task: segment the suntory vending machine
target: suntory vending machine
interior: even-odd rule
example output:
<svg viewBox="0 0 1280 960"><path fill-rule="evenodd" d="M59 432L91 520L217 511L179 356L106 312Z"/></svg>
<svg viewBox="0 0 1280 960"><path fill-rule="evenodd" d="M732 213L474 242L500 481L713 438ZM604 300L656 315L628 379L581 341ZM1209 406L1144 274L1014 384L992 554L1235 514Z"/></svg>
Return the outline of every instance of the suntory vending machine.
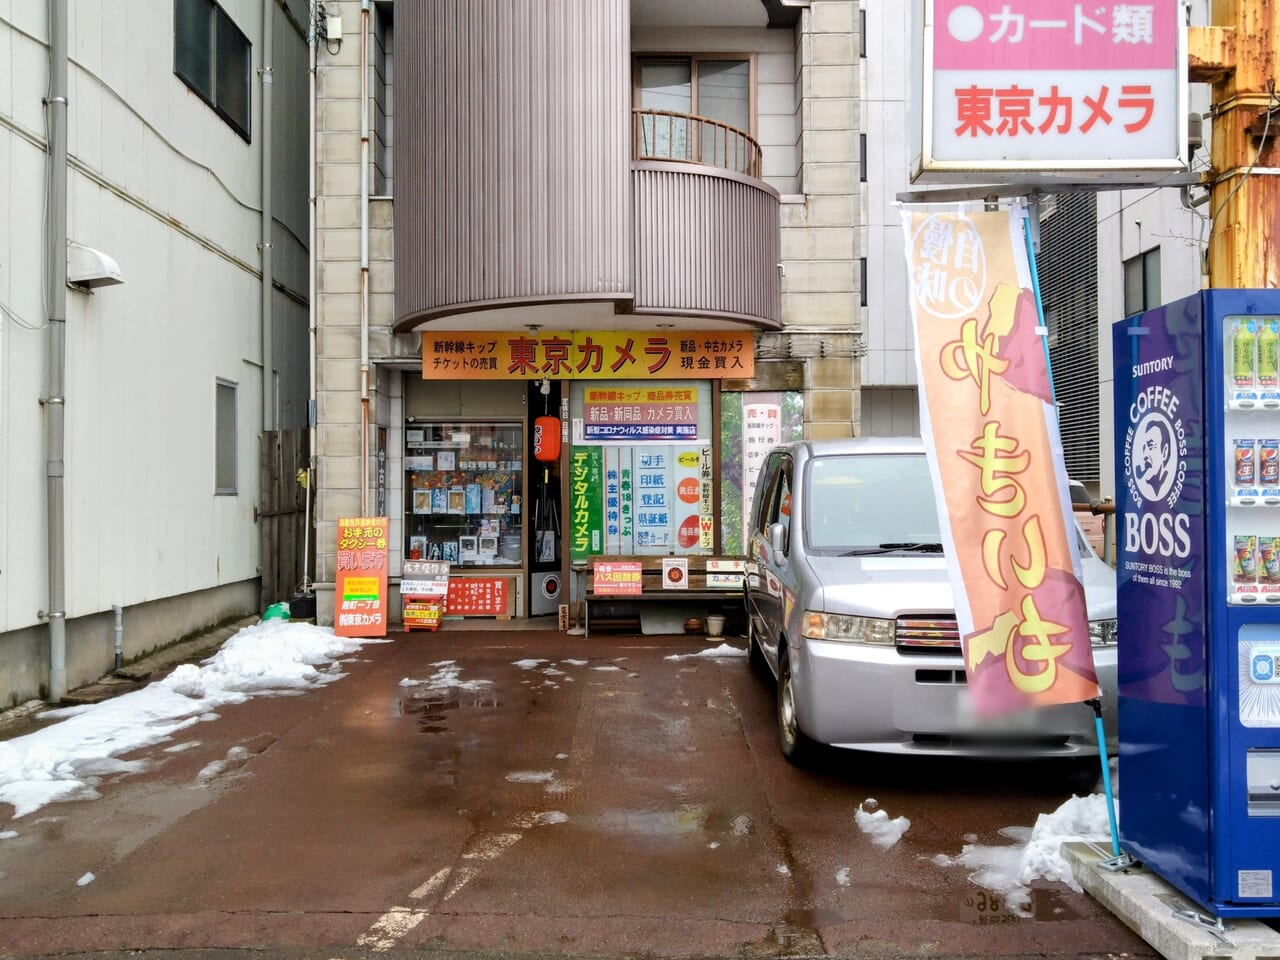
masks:
<svg viewBox="0 0 1280 960"><path fill-rule="evenodd" d="M1280 916L1280 551L1280 290L1207 290L1113 324L1116 527L1118 594L1119 835L1123 850L1217 917Z"/></svg>

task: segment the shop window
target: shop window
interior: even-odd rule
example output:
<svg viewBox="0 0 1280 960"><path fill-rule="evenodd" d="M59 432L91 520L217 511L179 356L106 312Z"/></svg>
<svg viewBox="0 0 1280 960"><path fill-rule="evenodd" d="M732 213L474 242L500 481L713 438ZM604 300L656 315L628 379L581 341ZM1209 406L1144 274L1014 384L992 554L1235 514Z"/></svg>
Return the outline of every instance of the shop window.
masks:
<svg viewBox="0 0 1280 960"><path fill-rule="evenodd" d="M594 555L683 555L713 553L715 528L715 457L711 411L712 384L708 381L588 381L574 384L570 402L574 444L569 454L566 511L568 517L571 558L579 561Z"/></svg>
<svg viewBox="0 0 1280 960"><path fill-rule="evenodd" d="M803 438L803 393L798 391L721 393L720 455L720 526L722 551L727 554L743 554L752 526L753 502L761 492L758 485L767 455L777 446Z"/></svg>
<svg viewBox="0 0 1280 960"><path fill-rule="evenodd" d="M237 425L236 406L237 388L235 383L218 379L215 391L215 493L219 495L233 495L237 493Z"/></svg>
<svg viewBox="0 0 1280 960"><path fill-rule="evenodd" d="M251 44L223 9L211 0L174 0L174 73L246 141L250 141L250 100Z"/></svg>
<svg viewBox="0 0 1280 960"><path fill-rule="evenodd" d="M405 426L406 516L405 558L445 560L457 567L521 566L524 515L523 428L522 422L426 422L412 418Z"/></svg>

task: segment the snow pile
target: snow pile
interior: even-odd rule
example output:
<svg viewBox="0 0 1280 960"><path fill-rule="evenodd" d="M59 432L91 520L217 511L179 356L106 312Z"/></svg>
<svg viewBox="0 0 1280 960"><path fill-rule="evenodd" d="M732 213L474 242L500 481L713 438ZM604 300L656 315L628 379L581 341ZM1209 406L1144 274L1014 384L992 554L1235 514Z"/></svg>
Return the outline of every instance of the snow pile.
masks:
<svg viewBox="0 0 1280 960"><path fill-rule="evenodd" d="M1105 794L1097 793L1085 797L1073 796L1053 812L1040 815L1034 827L1005 827L998 832L1016 843L1005 846L986 846L968 842L957 857L937 856L933 861L941 866L962 866L971 870L970 880L1003 896L1010 911L1022 916L1032 916L1029 884L1038 878L1065 883L1077 892L1082 892L1060 850L1063 843L1078 841L1110 843L1110 830Z"/></svg>
<svg viewBox="0 0 1280 960"><path fill-rule="evenodd" d="M678 661L693 658L708 658L717 659L747 656L747 651L727 643L722 643L717 647L705 649L697 653L680 655L668 655L664 659L671 661Z"/></svg>
<svg viewBox="0 0 1280 960"><path fill-rule="evenodd" d="M217 708L246 701L256 695L281 695L295 693L340 679L336 661L369 641L337 637L329 628L272 619L241 630L201 665L183 664L164 679L127 694L93 705L51 710L39 716L63 721L14 740L0 742L0 801L14 805L16 820L53 801L97 797L94 786L103 776L125 774L144 769L144 761L120 761L117 757L168 740L180 731L205 719L216 719Z"/></svg>
<svg viewBox="0 0 1280 960"><path fill-rule="evenodd" d="M910 826L910 820L903 816L891 819L883 809L878 809L878 801L873 798L867 798L855 812L855 821L860 830L871 838L872 843L879 847L886 849L895 845Z"/></svg>

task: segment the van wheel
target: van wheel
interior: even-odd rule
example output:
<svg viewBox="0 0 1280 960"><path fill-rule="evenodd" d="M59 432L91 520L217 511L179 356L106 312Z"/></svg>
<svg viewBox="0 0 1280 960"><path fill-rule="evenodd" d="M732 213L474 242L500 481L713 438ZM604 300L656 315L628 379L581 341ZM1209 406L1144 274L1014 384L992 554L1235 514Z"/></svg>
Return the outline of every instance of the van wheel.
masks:
<svg viewBox="0 0 1280 960"><path fill-rule="evenodd" d="M780 649L777 690L777 718L781 751L785 759L794 765L803 767L812 761L817 745L800 729L796 712L794 686L788 655L786 649Z"/></svg>

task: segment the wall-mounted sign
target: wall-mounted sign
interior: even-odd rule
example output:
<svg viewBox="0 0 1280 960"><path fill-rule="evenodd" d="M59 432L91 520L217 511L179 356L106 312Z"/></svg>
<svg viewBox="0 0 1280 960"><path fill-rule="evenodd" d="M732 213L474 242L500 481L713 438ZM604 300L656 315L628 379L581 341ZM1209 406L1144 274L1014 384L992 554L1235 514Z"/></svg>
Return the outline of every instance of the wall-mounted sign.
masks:
<svg viewBox="0 0 1280 960"><path fill-rule="evenodd" d="M642 564L638 561L617 561L615 562L598 562L594 565L592 590L597 595L639 595L642 591Z"/></svg>
<svg viewBox="0 0 1280 960"><path fill-rule="evenodd" d="M383 517L339 518L337 535L334 634L350 637L383 637L387 631L388 517Z"/></svg>
<svg viewBox="0 0 1280 960"><path fill-rule="evenodd" d="M1188 168L1187 130L1186 27L1182 0L1150 0L1144 3L1081 3L1076 0L923 0L922 87L920 124L913 124L916 146L913 180L926 183L1076 181L1131 183L1153 181Z"/></svg>
<svg viewBox="0 0 1280 960"><path fill-rule="evenodd" d="M508 613L508 578L452 577L449 582L446 609L450 615L500 616Z"/></svg>
<svg viewBox="0 0 1280 960"><path fill-rule="evenodd" d="M516 333L452 331L435 333L422 332L423 378L429 380L510 379L591 379L610 380L750 378L754 376L754 334L740 331L591 331Z"/></svg>
<svg viewBox="0 0 1280 960"><path fill-rule="evenodd" d="M583 396L583 438L587 440L678 440L693 439L698 436L698 400L696 387L681 388L653 387L604 388L586 387Z"/></svg>

